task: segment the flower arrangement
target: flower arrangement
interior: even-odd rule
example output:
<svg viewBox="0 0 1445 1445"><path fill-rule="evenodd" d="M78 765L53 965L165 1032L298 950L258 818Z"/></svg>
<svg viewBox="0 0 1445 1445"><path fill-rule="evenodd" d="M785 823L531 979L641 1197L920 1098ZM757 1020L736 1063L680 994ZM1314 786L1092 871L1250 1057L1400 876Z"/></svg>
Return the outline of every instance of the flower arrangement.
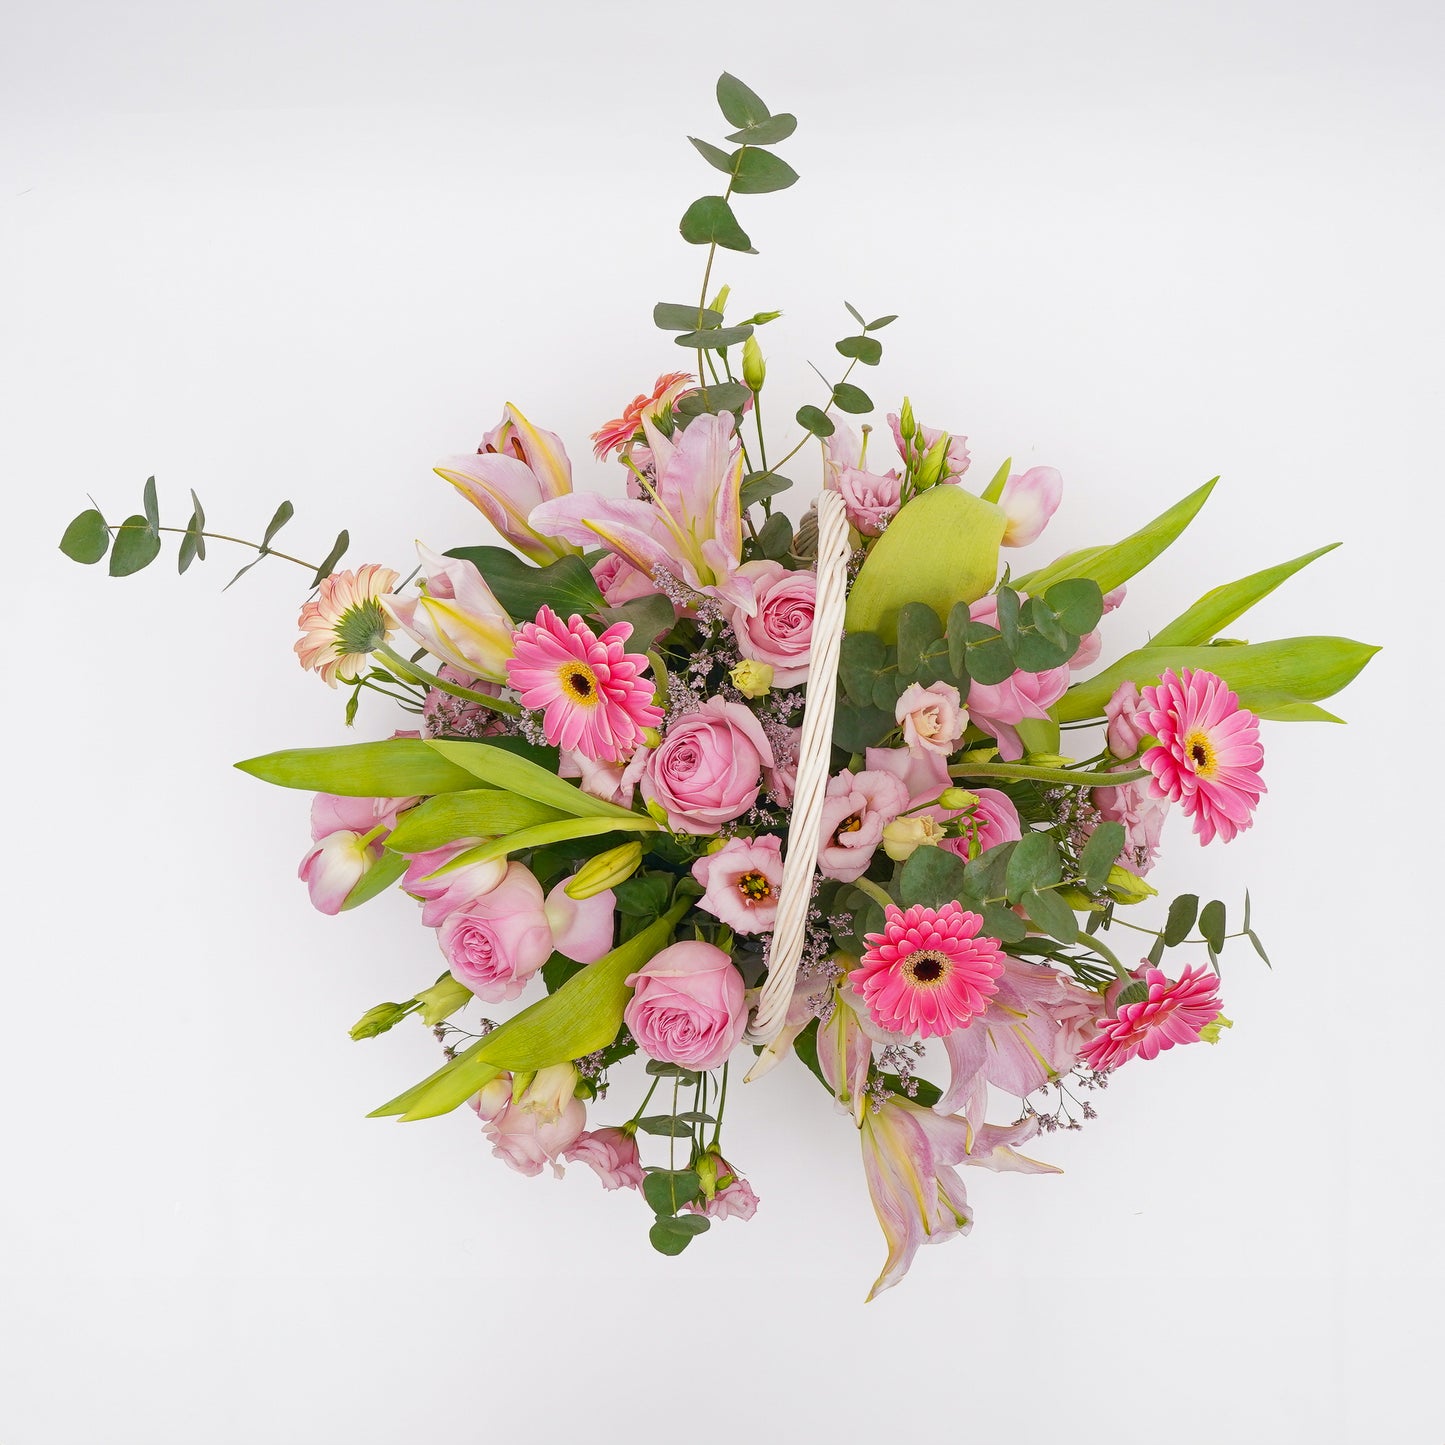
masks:
<svg viewBox="0 0 1445 1445"><path fill-rule="evenodd" d="M264 781L315 793L301 876L317 909L334 915L396 886L416 900L446 963L436 980L366 1012L351 1036L374 1039L415 1014L442 1045L440 1067L373 1112L412 1121L470 1106L498 1158L530 1176L584 1164L608 1190L636 1190L656 1250L677 1255L718 1220L752 1218L759 1200L723 1130L730 1080L757 1080L788 1058L812 1072L855 1132L888 1254L872 1294L899 1281L920 1246L972 1228L961 1168L1057 1173L1021 1150L1038 1136L1094 1118L1097 1091L1173 1047L1218 1040L1224 1028L1217 959L1238 938L1265 956L1250 916L1186 893L1165 903L1148 881L1171 814L1188 819L1201 846L1247 830L1264 795L1262 722L1339 721L1318 705L1358 675L1375 648L1334 636L1242 644L1220 635L1253 604L1330 547L1216 587L1136 650L1100 670L1102 618L1125 603L1126 583L1178 539L1212 490L1204 485L1125 538L1020 569L1000 561L1037 542L1062 498L1056 469L1002 466L976 491L965 437L920 423L905 397L883 436L847 422L875 409L854 374L879 362L889 316L865 320L835 345L848 368L794 418L802 439L770 464L761 333L780 313L731 318L727 286L709 295L718 252L752 250L731 203L798 179L776 150L797 125L727 74L716 86L730 149L692 140L727 187L688 206L680 231L707 254L697 302L658 304L653 319L697 365L662 375L592 436L597 462L616 462L622 495L577 490L565 444L510 404L475 452L445 458L434 470L479 510L498 536L438 553L423 545L412 577L377 563L339 571L347 534L315 565L272 546L293 509L283 502L253 550L309 570L296 653L301 666L344 694L348 727L368 693L411 716L412 726L379 741L273 752L237 765ZM194 493L186 527L162 527L153 477L136 514L114 525L92 506L65 530L63 552L123 577L150 564L174 531L183 573L217 540ZM774 504L811 447L821 468L819 492L797 524Z"/></svg>

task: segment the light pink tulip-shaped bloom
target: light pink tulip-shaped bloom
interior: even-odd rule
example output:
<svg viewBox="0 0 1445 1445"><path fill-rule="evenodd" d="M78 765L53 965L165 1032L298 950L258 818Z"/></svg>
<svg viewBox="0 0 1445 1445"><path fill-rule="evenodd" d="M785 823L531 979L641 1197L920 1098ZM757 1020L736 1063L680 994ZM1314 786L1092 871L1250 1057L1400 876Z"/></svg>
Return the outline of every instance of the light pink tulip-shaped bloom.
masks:
<svg viewBox="0 0 1445 1445"><path fill-rule="evenodd" d="M904 911L891 904L886 908L884 932L866 934L867 948L857 969L847 976L875 1024L887 1032L927 1038L944 1036L965 1027L996 991L1003 968L1000 940L982 935L982 917L951 901L938 911L918 904Z"/></svg>
<svg viewBox="0 0 1445 1445"><path fill-rule="evenodd" d="M1239 706L1238 698L1216 674L1183 668L1178 675L1167 669L1157 686L1143 688L1141 695L1146 730L1160 742L1145 752L1140 763L1153 773L1153 793L1180 804L1185 815L1195 818L1194 831L1206 846L1217 835L1226 843L1251 825L1253 812L1266 788L1260 775L1263 759L1258 717Z"/></svg>
<svg viewBox="0 0 1445 1445"><path fill-rule="evenodd" d="M384 831L377 837L380 842L396 825L398 815L419 801L416 797L399 798L389 797L365 797L318 794L314 797L311 812L311 833L313 841L318 841L339 830L350 830L362 835L380 826Z"/></svg>
<svg viewBox="0 0 1445 1445"><path fill-rule="evenodd" d="M316 842L303 859L297 874L307 884L312 904L320 912L330 915L339 914L355 887L380 859L383 851L381 843L364 834L348 829L337 829Z"/></svg>
<svg viewBox="0 0 1445 1445"><path fill-rule="evenodd" d="M571 464L559 437L534 426L510 403L504 409L503 421L488 433L476 454L447 457L433 469L483 512L501 536L532 560L544 565L576 549L534 527L528 520L533 510L545 501L572 493Z"/></svg>
<svg viewBox="0 0 1445 1445"><path fill-rule="evenodd" d="M998 503L1007 517L1001 545L1008 547L1020 547L1030 544L1039 537L1060 503L1063 484L1061 474L1052 467L1040 466L1010 476L1005 483Z"/></svg>
<svg viewBox="0 0 1445 1445"><path fill-rule="evenodd" d="M544 502L531 514L531 526L589 548L603 544L651 579L665 571L692 588L750 612L754 604L751 585L735 575L740 564L743 536L741 510L742 457L735 440L732 414L697 416L677 438L667 438L645 419L642 424L652 456L654 499L567 496Z"/></svg>
<svg viewBox="0 0 1445 1445"><path fill-rule="evenodd" d="M772 834L752 839L732 838L717 852L704 855L691 865L693 877L706 889L697 905L740 934L759 934L772 931L775 922L783 868L780 839Z"/></svg>
<svg viewBox="0 0 1445 1445"><path fill-rule="evenodd" d="M641 1190L644 1174L635 1134L621 1128L609 1127L583 1133L563 1152L566 1163L581 1162L590 1167L608 1191L626 1188Z"/></svg>
<svg viewBox="0 0 1445 1445"><path fill-rule="evenodd" d="M552 932L545 913L542 890L530 871L523 864L512 862L498 885L450 910L438 928L438 940L454 978L486 1002L498 1002L515 998L552 954Z"/></svg>
<svg viewBox="0 0 1445 1445"><path fill-rule="evenodd" d="M629 757L642 740L643 729L659 725L663 718L662 709L652 703L653 684L641 676L648 666L646 656L626 652L624 644L633 631L630 622L617 622L598 635L576 614L564 623L549 607L543 606L534 622L524 623L513 636L514 655L507 663L508 680L527 709L543 710L543 728L548 743L603 762L620 762Z"/></svg>
<svg viewBox="0 0 1445 1445"><path fill-rule="evenodd" d="M852 882L866 872L887 825L908 807L908 790L903 781L891 772L866 770L855 773L844 770L831 779L826 788L821 824L821 839L818 866L822 876L844 882Z"/></svg>
<svg viewBox="0 0 1445 1445"><path fill-rule="evenodd" d="M422 922L425 927L438 928L449 913L495 888L506 876L508 864L505 858L474 862L444 873L438 871L461 854L477 846L483 840L476 838L465 838L422 853L410 855L407 869L400 880L403 890L423 903Z"/></svg>
<svg viewBox="0 0 1445 1445"><path fill-rule="evenodd" d="M1115 1016L1098 1020L1099 1032L1084 1049L1084 1060L1095 1070L1113 1069L1137 1056L1150 1061L1173 1046L1198 1041L1204 1028L1220 1016L1217 978L1202 966L1187 965L1179 980L1171 981L1160 970L1146 964L1141 978L1148 988L1148 998L1119 1007Z"/></svg>
<svg viewBox="0 0 1445 1445"><path fill-rule="evenodd" d="M568 879L564 879L546 895L544 912L552 933L552 946L555 951L576 962L587 964L593 963L612 950L615 921L616 894L610 889L581 900L571 898L565 891Z"/></svg>
<svg viewBox="0 0 1445 1445"><path fill-rule="evenodd" d="M949 814L940 809L934 811L939 818L966 818L968 831L960 837L945 839L941 846L967 860L971 857L970 842L975 841L979 855L1003 843L1020 840L1022 833L1021 819L1013 802L999 790L987 788L971 789L979 801L972 809Z"/></svg>
<svg viewBox="0 0 1445 1445"><path fill-rule="evenodd" d="M390 595L382 600L390 619L411 639L442 662L478 678L497 684L505 681L507 661L513 655L512 622L473 563L461 559L447 558L418 542L418 552L424 567L424 585L416 595Z"/></svg>

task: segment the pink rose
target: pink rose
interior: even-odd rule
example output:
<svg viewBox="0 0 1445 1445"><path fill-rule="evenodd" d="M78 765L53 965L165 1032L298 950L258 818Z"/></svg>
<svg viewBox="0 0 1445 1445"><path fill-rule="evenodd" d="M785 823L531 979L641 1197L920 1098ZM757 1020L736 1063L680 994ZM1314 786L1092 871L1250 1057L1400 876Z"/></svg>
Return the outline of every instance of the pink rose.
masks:
<svg viewBox="0 0 1445 1445"><path fill-rule="evenodd" d="M553 887L546 897L544 912L551 931L553 949L570 959L585 964L596 962L612 949L615 919L616 895L609 889L582 900L573 899L564 892L570 877Z"/></svg>
<svg viewBox="0 0 1445 1445"><path fill-rule="evenodd" d="M768 835L751 840L736 838L730 840L717 852L705 855L694 863L691 870L694 877L706 890L698 905L740 934L757 934L771 931L775 922L783 867L780 838Z"/></svg>
<svg viewBox="0 0 1445 1445"><path fill-rule="evenodd" d="M895 711L895 719L903 727L905 742L910 752L931 752L945 758L956 749L967 724L958 689L939 680L926 688L917 683L911 684L899 697Z"/></svg>
<svg viewBox="0 0 1445 1445"><path fill-rule="evenodd" d="M749 617L739 607L731 610L730 619L742 657L773 666L773 686L786 689L803 683L807 679L816 595L816 574L811 571L791 571L775 561L765 560L744 563L735 574L752 584L756 608Z"/></svg>
<svg viewBox="0 0 1445 1445"><path fill-rule="evenodd" d="M642 1050L648 1057L698 1071L715 1068L725 1061L741 1039L747 1023L744 983L728 954L713 945L700 941L682 941L665 948L624 982L635 991L624 1012L624 1022Z"/></svg>
<svg viewBox="0 0 1445 1445"><path fill-rule="evenodd" d="M773 768L775 756L759 722L747 707L714 696L696 711L671 722L660 746L647 755L640 786L644 798L661 806L673 831L707 835L753 808L761 789L763 768Z"/></svg>
<svg viewBox="0 0 1445 1445"><path fill-rule="evenodd" d="M556 1178L564 1174L562 1158L583 1133L586 1121L586 1110L582 1102L574 1097L568 1100L557 1117L548 1120L538 1111L515 1106L511 1101L511 1076L501 1075L471 1101L484 1125L484 1132L493 1146L493 1154L518 1172L533 1177L541 1173L544 1165L550 1165Z"/></svg>
<svg viewBox="0 0 1445 1445"><path fill-rule="evenodd" d="M1147 875L1157 861L1162 828L1170 806L1168 799L1152 796L1149 780L1137 780L1131 783L1092 789L1091 798L1104 820L1119 822L1125 827L1125 842L1118 859L1120 865L1141 876Z"/></svg>
<svg viewBox="0 0 1445 1445"><path fill-rule="evenodd" d="M822 844L817 865L825 877L850 883L866 872L886 826L909 805L908 788L900 778L889 771L843 772L830 780L825 795L821 827Z"/></svg>
<svg viewBox="0 0 1445 1445"><path fill-rule="evenodd" d="M1001 791L988 788L971 789L980 801L974 806L971 816L980 854L1000 844L1021 839L1022 833L1020 817L1013 802ZM967 861L969 854L969 834L962 837L949 838L941 845ZM939 809L940 816L956 818L963 814L943 814Z"/></svg>
<svg viewBox="0 0 1445 1445"><path fill-rule="evenodd" d="M567 1162L583 1162L591 1168L608 1191L624 1188L640 1189L644 1176L635 1135L621 1128L606 1127L595 1131L582 1133L563 1155Z"/></svg>
<svg viewBox="0 0 1445 1445"><path fill-rule="evenodd" d="M408 857L408 867L401 880L403 890L423 902L422 922L425 927L438 927L453 910L494 889L507 874L507 859L501 858L467 865L435 877L429 876L461 854L478 845L483 840L468 838Z"/></svg>
<svg viewBox="0 0 1445 1445"><path fill-rule="evenodd" d="M515 998L552 954L552 933L545 913L542 889L526 866L513 862L507 866L504 877L494 888L452 909L438 927L438 940L454 977L478 997L493 1003Z"/></svg>
<svg viewBox="0 0 1445 1445"><path fill-rule="evenodd" d="M1015 761L1023 756L1024 748L1014 725L1026 719L1044 719L1049 716L1048 709L1063 696L1070 683L1070 669L1067 664L1038 673L1018 671L1001 683L988 685L972 682L967 703L973 721L996 739L1002 759ZM970 613L973 620L997 627L997 597L991 594L971 604Z"/></svg>
<svg viewBox="0 0 1445 1445"><path fill-rule="evenodd" d="M610 552L592 568L592 574L608 606L617 607L628 601L657 594L657 587L650 577L618 555Z"/></svg>
<svg viewBox="0 0 1445 1445"><path fill-rule="evenodd" d="M1139 689L1134 682L1126 680L1120 684L1104 707L1105 715L1108 721L1107 744L1110 752L1119 758L1130 758L1138 753L1143 739L1148 733L1146 710L1142 705Z"/></svg>

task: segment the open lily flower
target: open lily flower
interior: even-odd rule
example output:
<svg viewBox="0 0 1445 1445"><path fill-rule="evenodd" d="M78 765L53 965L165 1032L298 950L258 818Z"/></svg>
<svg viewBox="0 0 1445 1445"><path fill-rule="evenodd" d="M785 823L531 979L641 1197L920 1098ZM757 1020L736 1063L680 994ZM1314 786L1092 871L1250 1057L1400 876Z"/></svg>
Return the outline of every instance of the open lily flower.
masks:
<svg viewBox="0 0 1445 1445"><path fill-rule="evenodd" d="M489 682L504 683L507 679L507 662L514 652L512 622L477 569L470 561L445 557L418 543L418 550L425 572L424 589L415 596L390 595L381 600L386 612L405 634L440 660Z"/></svg>
<svg viewBox="0 0 1445 1445"><path fill-rule="evenodd" d="M756 605L751 585L738 575L743 538L740 500L742 463L731 414L698 416L676 440L666 437L644 417L642 422L653 464L652 499L565 496L542 502L530 515L529 524L536 534L550 534L580 546L595 546L599 541L649 578L666 571L696 591L716 596L752 615Z"/></svg>
<svg viewBox="0 0 1445 1445"><path fill-rule="evenodd" d="M488 432L477 454L446 457L433 469L478 507L501 535L527 557L543 565L575 551L573 547L530 526L528 515L544 501L572 494L571 465L559 436L533 426L511 403L506 404L502 422Z"/></svg>

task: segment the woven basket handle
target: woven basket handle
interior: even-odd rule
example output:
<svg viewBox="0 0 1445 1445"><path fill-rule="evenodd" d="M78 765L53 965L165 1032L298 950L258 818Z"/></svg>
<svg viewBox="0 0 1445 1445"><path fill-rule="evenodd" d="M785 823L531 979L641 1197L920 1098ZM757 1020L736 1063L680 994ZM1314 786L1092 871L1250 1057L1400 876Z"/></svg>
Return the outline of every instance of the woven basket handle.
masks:
<svg viewBox="0 0 1445 1445"><path fill-rule="evenodd" d="M745 1040L763 1045L776 1038L786 1019L805 942L806 923L819 851L823 803L829 776L837 675L847 592L847 571L851 554L848 525L841 495L824 489L817 500L818 532L815 606L798 765L778 907L769 956L769 973L760 993Z"/></svg>

